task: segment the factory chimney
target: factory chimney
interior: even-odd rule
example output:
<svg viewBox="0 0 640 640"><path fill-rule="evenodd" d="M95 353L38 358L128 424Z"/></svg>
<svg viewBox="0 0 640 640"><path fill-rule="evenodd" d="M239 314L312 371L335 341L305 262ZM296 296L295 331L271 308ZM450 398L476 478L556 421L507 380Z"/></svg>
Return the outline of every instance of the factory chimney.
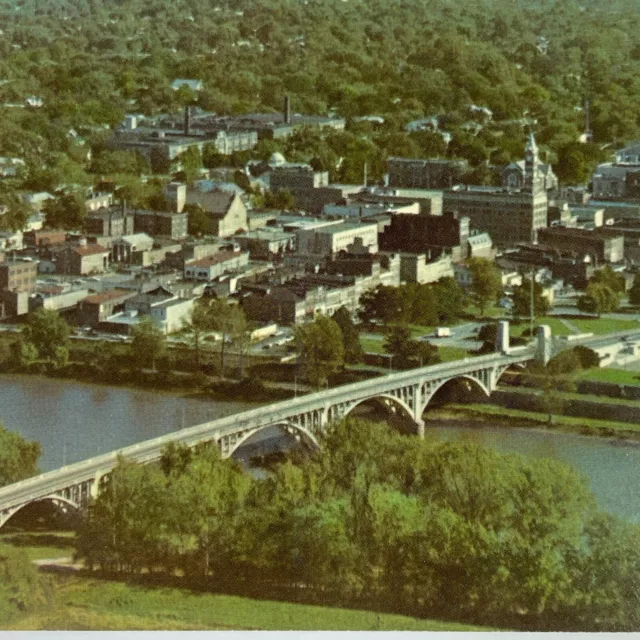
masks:
<svg viewBox="0 0 640 640"><path fill-rule="evenodd" d="M285 95L284 100L284 106L283 115L285 124L291 124L291 112L290 97L287 95Z"/></svg>

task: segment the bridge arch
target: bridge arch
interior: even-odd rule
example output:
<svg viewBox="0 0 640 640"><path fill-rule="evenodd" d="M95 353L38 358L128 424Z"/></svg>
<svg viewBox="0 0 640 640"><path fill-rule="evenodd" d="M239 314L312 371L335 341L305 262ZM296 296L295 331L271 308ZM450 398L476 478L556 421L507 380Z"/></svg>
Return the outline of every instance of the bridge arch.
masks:
<svg viewBox="0 0 640 640"><path fill-rule="evenodd" d="M388 404L386 403L390 403L395 407L399 408L403 416L411 422L415 424L416 422L413 409L401 399L387 393L376 394L376 395L360 399L349 406L342 417L344 419L348 417L353 410L364 403L373 401L382 404L387 408Z"/></svg>
<svg viewBox="0 0 640 640"><path fill-rule="evenodd" d="M472 375L462 374L440 380L432 387L428 391L425 395L424 403L420 411L420 416L426 410L436 393L447 384L455 380L463 380L472 382L478 388L483 392L485 396L490 397L491 393L491 389L486 386L485 383Z"/></svg>
<svg viewBox="0 0 640 640"><path fill-rule="evenodd" d="M44 496L31 500L20 505L11 510L9 513L1 514L0 517L0 528L1 528L18 513L28 506L41 502L49 501L55 503L63 503L70 506L77 511L81 509L81 506L75 502L60 495L52 494L50 495Z"/></svg>
<svg viewBox="0 0 640 640"><path fill-rule="evenodd" d="M271 424L264 425L249 431L242 435L229 449L227 453L228 457L232 457L248 440L265 429L278 428L285 431L296 431L316 450L320 450L320 445L316 437L309 431L305 428L293 422L286 421L282 421Z"/></svg>

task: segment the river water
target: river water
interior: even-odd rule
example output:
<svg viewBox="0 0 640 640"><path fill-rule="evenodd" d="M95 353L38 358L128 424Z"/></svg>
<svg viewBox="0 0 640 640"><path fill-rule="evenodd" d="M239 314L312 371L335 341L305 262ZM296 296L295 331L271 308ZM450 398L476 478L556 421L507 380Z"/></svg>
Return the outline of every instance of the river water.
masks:
<svg viewBox="0 0 640 640"><path fill-rule="evenodd" d="M230 401L209 401L147 391L87 384L36 377L0 375L0 422L8 429L18 432L26 438L39 441L42 445L41 470L46 471L196 424L253 408L255 404ZM568 434L519 429L514 430L486 427L444 427L427 428L428 438L469 442L505 452L515 452L534 457L551 457L571 464L587 478L603 509L635 522L640 522L640 446L599 438Z"/></svg>

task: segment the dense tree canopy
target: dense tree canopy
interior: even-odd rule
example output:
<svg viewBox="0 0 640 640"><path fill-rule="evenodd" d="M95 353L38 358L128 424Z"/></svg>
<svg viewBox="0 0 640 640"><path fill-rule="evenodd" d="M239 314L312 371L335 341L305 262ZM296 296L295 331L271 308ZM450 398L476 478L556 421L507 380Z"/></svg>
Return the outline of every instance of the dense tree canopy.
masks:
<svg viewBox="0 0 640 640"><path fill-rule="evenodd" d="M283 96L289 93L296 113L336 113L348 119L347 131L311 136L302 133L287 141L273 141L268 152L280 150L293 160L312 161L330 171L332 180L360 183L366 162L371 180L380 180L387 156L457 155L468 159L476 182L492 182L484 162L503 165L522 156L523 123L533 123L544 159L554 163L563 182L586 182L596 162L606 159L603 144L619 145L639 137L640 20L635 0L609 2L466 0L457 2L409 0L391 5L385 0L300 2L293 0L232 0L214 5L197 1L160 2L96 0L89 3L66 0L47 2L1 0L0 15L3 32L0 42L0 92L3 104L20 105L31 95L42 99L42 107L5 107L0 128L0 155L22 157L28 162L24 187L50 191L64 184L83 184L102 173L134 174L148 169L130 157L105 154L106 127L118 126L126 112L153 114L176 111L193 102L216 114L281 110ZM408 121L437 116L439 128L451 135L449 145L437 130L405 131ZM173 92L170 82L178 77L202 79L204 88L196 95L185 88ZM579 144L578 139L584 128L584 101L589 97L594 144ZM152 170L165 175L171 168L163 157L151 157ZM206 166L219 166L220 159L208 148L203 159ZM362 116L382 117L382 123L357 120ZM186 173L199 166L198 158L191 158ZM489 112L470 109L471 105L488 108Z"/></svg>
<svg viewBox="0 0 640 640"><path fill-rule="evenodd" d="M512 629L563 630L633 630L638 624L640 560L638 527L596 512L594 499L579 475L567 465L547 459L530 460L518 455L506 455L472 445L422 441L394 434L385 426L353 419L331 425L323 438L322 451L299 467L285 461L262 480L251 480L230 460L221 460L216 446L189 453L178 447L165 451L161 465L137 466L122 460L94 505L78 540L78 553L94 567L120 572L179 571L189 580L206 580L213 587L231 583L238 589L249 583L264 593L287 586L321 602L335 597L358 606L379 607L418 616L458 618Z"/></svg>

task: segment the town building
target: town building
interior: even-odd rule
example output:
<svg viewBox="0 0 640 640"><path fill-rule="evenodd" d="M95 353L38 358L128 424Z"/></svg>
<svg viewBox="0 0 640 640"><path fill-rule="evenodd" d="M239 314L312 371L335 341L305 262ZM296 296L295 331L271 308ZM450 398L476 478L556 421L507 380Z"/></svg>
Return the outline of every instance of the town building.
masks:
<svg viewBox="0 0 640 640"><path fill-rule="evenodd" d="M240 271L249 264L249 256L248 252L220 251L215 254L205 258L186 263L184 267L184 278L189 279L203 281L210 281L226 273L234 273Z"/></svg>
<svg viewBox="0 0 640 640"><path fill-rule="evenodd" d="M135 254L141 252L149 251L153 248L155 240L145 233L134 233L134 234L122 236L112 243L112 261L128 263L140 262L140 259L136 260Z"/></svg>
<svg viewBox="0 0 640 640"><path fill-rule="evenodd" d="M266 227L235 235L234 240L242 249L249 252L251 259L262 260L269 260L280 257L284 254L294 251L296 246L296 234L291 232L286 232L280 228L274 227Z"/></svg>
<svg viewBox="0 0 640 640"><path fill-rule="evenodd" d="M188 234L188 216L186 212L169 212L142 210L134 210L134 233L145 233L152 237L161 236L173 239L178 239L185 238Z"/></svg>
<svg viewBox="0 0 640 640"><path fill-rule="evenodd" d="M437 216L443 213L443 194L441 190L409 188L365 187L347 196L348 204L354 204L358 203L380 205L387 207L418 204L420 213Z"/></svg>
<svg viewBox="0 0 640 640"><path fill-rule="evenodd" d="M0 262L0 290L5 290L32 293L36 287L37 269L37 261L9 260Z"/></svg>
<svg viewBox="0 0 640 640"><path fill-rule="evenodd" d="M462 182L470 169L466 160L434 158L426 159L419 159L395 157L391 157L387 160L388 186L392 188L434 189L445 189Z"/></svg>
<svg viewBox="0 0 640 640"><path fill-rule="evenodd" d="M390 219L390 223L380 236L380 248L385 251L398 251L407 253L422 254L433 251L450 253L456 262L466 259L468 255L469 218L450 213L445 215L401 214L393 214Z"/></svg>
<svg viewBox="0 0 640 640"><path fill-rule="evenodd" d="M400 277L403 282L408 282L424 284L436 282L442 278L454 276L454 271L452 259L450 255L440 255L436 258L432 260L428 254L424 254L400 253Z"/></svg>
<svg viewBox="0 0 640 640"><path fill-rule="evenodd" d="M57 253L56 268L56 272L60 274L75 275L88 275L102 273L107 270L109 263L109 259L110 253L109 249L97 244L87 244L85 240L81 240L77 246L68 246Z"/></svg>
<svg viewBox="0 0 640 640"><path fill-rule="evenodd" d="M385 267L382 260L372 260L369 264L369 270L363 275L352 275L321 273L306 275L294 278L281 285L266 286L259 290L253 287L253 292L242 299L242 305L248 319L263 322L276 322L280 324L296 324L312 320L318 314L330 315L343 306L352 313L357 312L362 294L381 285L396 287L399 283L399 259L396 255Z"/></svg>
<svg viewBox="0 0 640 640"><path fill-rule="evenodd" d="M219 237L228 237L240 231L245 231L248 227L247 208L242 198L238 193L215 189L206 191L192 188L186 190L185 204L200 207L208 217L208 227L205 233Z"/></svg>
<svg viewBox="0 0 640 640"><path fill-rule="evenodd" d="M538 150L532 133L525 148L525 165L524 184L521 189L470 186L466 185L457 186L444 192L444 209L469 218L471 229L489 233L494 242L501 247L512 246L522 242L536 242L538 229L547 228L548 193L541 187L541 181L538 174L539 164Z"/></svg>
<svg viewBox="0 0 640 640"><path fill-rule="evenodd" d="M150 318L154 325L165 335L181 330L189 319L195 303L195 298L181 298L162 286L143 292L125 300L123 310L108 317L101 323L100 328L108 331L129 333L142 319Z"/></svg>
<svg viewBox="0 0 640 640"><path fill-rule="evenodd" d="M88 213L84 223L86 233L92 236L117 238L134 233L134 218L132 213L126 210L126 206L112 208L102 209Z"/></svg>
<svg viewBox="0 0 640 640"><path fill-rule="evenodd" d="M540 230L539 239L540 243L563 252L571 252L579 256L589 256L594 264L611 263L618 263L624 261L624 238L622 233L614 232L614 236L601 229L588 230L584 229L570 229L559 227L553 227Z"/></svg>
<svg viewBox="0 0 640 640"><path fill-rule="evenodd" d="M64 244L66 241L66 232L63 230L34 230L23 233L23 243L29 248L41 248Z"/></svg>
<svg viewBox="0 0 640 640"><path fill-rule="evenodd" d="M592 177L593 198L605 200L628 199L640 199L640 142L636 142L616 153L614 162L605 163L598 165Z"/></svg>
<svg viewBox="0 0 640 640"><path fill-rule="evenodd" d="M126 301L136 295L136 290L117 289L113 289L91 295L78 302L76 313L76 318L79 325L85 325L94 327L116 313L124 311Z"/></svg>
<svg viewBox="0 0 640 640"><path fill-rule="evenodd" d="M336 221L325 225L300 229L296 233L296 251L299 256L311 258L328 257L341 251L364 253L378 253L378 228L376 224L356 223Z"/></svg>
<svg viewBox="0 0 640 640"><path fill-rule="evenodd" d="M501 185L509 189L524 189L526 180L526 160L522 159L511 163L502 170L500 175ZM536 174L537 185L535 185L537 189L553 193L557 192L559 184L556 176L551 165L546 163L538 162Z"/></svg>

